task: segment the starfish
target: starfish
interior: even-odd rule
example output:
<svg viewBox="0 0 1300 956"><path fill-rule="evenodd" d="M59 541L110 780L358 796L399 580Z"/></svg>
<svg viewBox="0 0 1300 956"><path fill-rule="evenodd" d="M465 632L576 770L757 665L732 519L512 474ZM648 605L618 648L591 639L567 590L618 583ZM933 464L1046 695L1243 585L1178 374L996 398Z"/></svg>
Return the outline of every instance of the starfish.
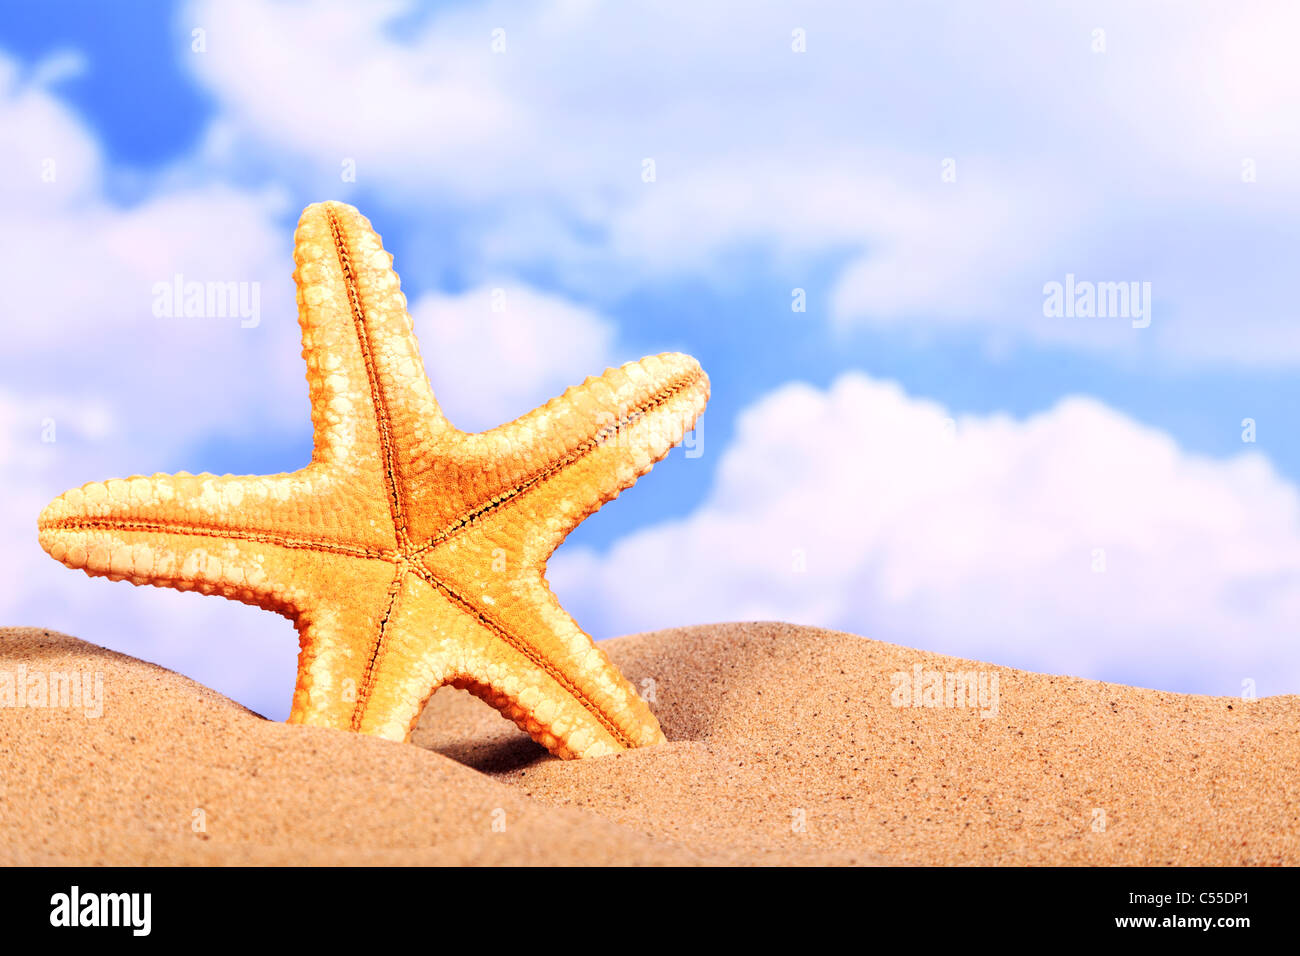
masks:
<svg viewBox="0 0 1300 956"><path fill-rule="evenodd" d="M545 580L545 562L574 527L636 480L678 443L708 402L709 380L694 358L672 352L649 357L589 379L513 422L482 433L462 433L444 418L428 382L392 259L366 219L349 205L330 201L306 207L295 234L297 298L314 427L311 463L296 472L267 476L160 474L89 483L55 498L38 518L40 543L53 558L94 576L219 595L280 613L295 622L301 642L290 720L406 741L427 700L442 684L460 687L487 701L555 755L572 759L663 742L658 720L632 686L559 604Z"/></svg>

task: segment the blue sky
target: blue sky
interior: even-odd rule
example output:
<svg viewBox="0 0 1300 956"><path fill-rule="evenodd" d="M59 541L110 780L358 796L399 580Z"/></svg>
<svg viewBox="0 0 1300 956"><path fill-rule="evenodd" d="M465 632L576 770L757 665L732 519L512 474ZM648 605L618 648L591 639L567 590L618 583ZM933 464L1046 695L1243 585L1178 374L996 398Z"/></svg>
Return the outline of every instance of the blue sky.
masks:
<svg viewBox="0 0 1300 956"><path fill-rule="evenodd" d="M1290 282L1300 245L1298 74L1278 23L1297 23L1288 5L993 4L977 13L954 4L680 5L352 5L51 3L10 14L0 30L17 220L35 229L5 281L30 288L5 321L24 328L0 365L17 495L3 526L31 554L29 503L90 479L157 470L269 473L302 466L312 446L289 276L292 224L306 203L334 197L359 205L395 255L436 391L467 427L490 427L609 364L668 349L695 354L714 382L699 459L675 453L632 491L579 528L557 557L551 580L577 619L595 634L747 616L782 617L980 659L1193 692L1300 692L1300 650L1288 614L1300 608L1297 407L1300 334ZM73 575L34 552L35 578L0 609L176 668L280 717L293 632L246 609L191 611L196 602ZM148 289L174 273L263 283L261 323L160 327L147 311ZM1043 286L1070 273L1085 281L1152 283L1151 324L1043 315ZM540 345L525 368L494 372L493 349L452 357L486 318L475 304L484 288L506 287ZM924 428L933 416L956 423L952 484L929 488ZM204 644L213 629L249 635L231 654L268 655L252 678ZM60 158L60 181L32 199L34 163ZM26 447L51 414L65 425L53 447ZM1112 559L1101 591L1091 566L1094 547ZM821 518L829 495L853 497L837 519ZM791 551L807 551L808 571L784 568ZM794 288L806 290L807 311L791 312ZM806 448L796 463L767 445Z"/></svg>

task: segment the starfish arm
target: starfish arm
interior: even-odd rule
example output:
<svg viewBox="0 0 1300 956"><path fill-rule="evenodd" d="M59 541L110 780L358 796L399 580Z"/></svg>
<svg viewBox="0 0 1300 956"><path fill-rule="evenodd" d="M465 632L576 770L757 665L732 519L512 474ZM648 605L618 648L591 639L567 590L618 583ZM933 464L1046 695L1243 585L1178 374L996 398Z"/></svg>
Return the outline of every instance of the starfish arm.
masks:
<svg viewBox="0 0 1300 956"><path fill-rule="evenodd" d="M383 554L378 542L352 544L305 538L288 525L281 526L268 499L279 480L293 476L254 478L156 475L91 483L63 494L44 509L37 524L40 544L54 559L93 576L218 595L271 610L294 619L309 603L312 581L328 578L332 562ZM221 502L239 501L239 508L226 513Z"/></svg>
<svg viewBox="0 0 1300 956"><path fill-rule="evenodd" d="M598 417L606 422L592 444L582 446L581 452L566 459L563 466L538 487L535 501L520 504L542 519L535 533L520 538L525 562L541 566L577 525L629 487L671 451L693 427L706 406L710 392L709 379L694 359L687 356L667 356L665 373L673 372L666 385L658 385L666 376L662 373L649 379L656 384L648 388L633 377L631 382L614 389L616 402L628 391L649 393L649 397L618 405L615 414L603 407Z"/></svg>
<svg viewBox="0 0 1300 956"><path fill-rule="evenodd" d="M477 531L425 556L415 571L458 615L458 646L465 650L449 682L468 689L494 706L552 752L565 757L588 756L664 741L657 719L632 686L559 604L537 568L522 564L505 539L481 535Z"/></svg>
<svg viewBox="0 0 1300 956"><path fill-rule="evenodd" d="M297 621L300 638L298 676L288 722L357 730L371 689L374 665L389 637L390 621L397 607L401 576L394 562L369 560L333 562L329 574L330 587L328 591L315 590Z"/></svg>
<svg viewBox="0 0 1300 956"><path fill-rule="evenodd" d="M173 536L172 547L181 548L186 537L205 544L211 540L245 540L293 548L316 547L365 556L380 556L396 544L383 508L354 490L348 478L330 467L314 465L293 473L263 476L159 474L89 483L58 496L42 512L37 522L41 541L48 551L66 538L67 532L86 532L88 542L111 549L122 532L152 532ZM93 562L85 566L89 573L111 573ZM79 557L74 550L64 556Z"/></svg>
<svg viewBox="0 0 1300 956"><path fill-rule="evenodd" d="M468 506L452 524L422 524L413 536L434 546L478 523L520 528L534 546L532 552L542 563L576 525L632 484L677 444L701 414L709 396L709 379L693 357L666 352L605 371L511 423L483 433L460 437L461 484Z"/></svg>
<svg viewBox="0 0 1300 956"><path fill-rule="evenodd" d="M448 601L408 564L401 568L392 583L380 633L357 676L357 700L348 718L352 729L397 741L407 741L425 704L438 687L450 682L463 668L466 641L479 639L477 622Z"/></svg>
<svg viewBox="0 0 1300 956"><path fill-rule="evenodd" d="M328 202L308 206L301 216L295 238L296 283L316 440L314 460L334 463L351 470L367 469L367 484L378 479L387 492L392 524L404 533L412 475L451 429L439 408L425 374L407 305L389 255L366 218L347 204Z"/></svg>

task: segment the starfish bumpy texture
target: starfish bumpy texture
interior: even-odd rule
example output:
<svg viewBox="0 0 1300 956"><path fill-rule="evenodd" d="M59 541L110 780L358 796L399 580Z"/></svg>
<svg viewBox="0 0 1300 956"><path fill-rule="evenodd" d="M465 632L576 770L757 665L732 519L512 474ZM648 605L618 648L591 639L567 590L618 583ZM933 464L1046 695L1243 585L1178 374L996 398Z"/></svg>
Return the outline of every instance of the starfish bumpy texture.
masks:
<svg viewBox="0 0 1300 956"><path fill-rule="evenodd" d="M275 611L294 621L301 637L298 673L289 721L406 740L428 698L442 684L464 688L490 703L553 753L565 757L591 756L663 741L657 719L629 683L560 606L544 579L545 562L570 531L662 458L693 425L708 399L708 378L693 358L667 353L608 370L509 424L481 433L461 433L444 418L428 383L392 260L365 218L349 205L331 202L308 206L295 233L295 276L315 435L311 464L296 472L271 476L157 475L88 483L55 499L39 516L40 543L55 559L93 575L219 595Z"/></svg>

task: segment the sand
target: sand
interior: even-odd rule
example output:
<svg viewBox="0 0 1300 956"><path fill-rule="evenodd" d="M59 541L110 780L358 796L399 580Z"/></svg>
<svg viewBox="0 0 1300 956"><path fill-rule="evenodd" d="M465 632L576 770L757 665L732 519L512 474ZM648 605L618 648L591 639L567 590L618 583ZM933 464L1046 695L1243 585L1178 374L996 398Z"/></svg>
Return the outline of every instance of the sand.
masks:
<svg viewBox="0 0 1300 956"><path fill-rule="evenodd" d="M410 744L270 722L183 676L67 636L37 629L0 629L0 671L103 673L103 716L88 719L81 709L0 706L0 863L23 864L1300 864L1300 696L1250 700L1182 695L976 664L844 634L782 624L750 623L702 626L620 638L604 644L611 656L653 701L670 744L582 762L555 760L482 703L451 688L434 695ZM997 715L981 716L980 706L896 707L894 675L917 666L940 672L978 671L998 680Z"/></svg>

